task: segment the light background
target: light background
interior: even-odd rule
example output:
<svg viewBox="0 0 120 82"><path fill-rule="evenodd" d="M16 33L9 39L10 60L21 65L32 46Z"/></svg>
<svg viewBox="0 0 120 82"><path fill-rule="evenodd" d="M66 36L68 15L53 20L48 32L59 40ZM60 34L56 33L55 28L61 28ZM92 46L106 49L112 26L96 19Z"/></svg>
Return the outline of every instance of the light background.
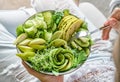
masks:
<svg viewBox="0 0 120 82"><path fill-rule="evenodd" d="M0 0L0 10L3 9L1 10L6 9L18 9L20 7L27 6L25 7L30 7L29 3L30 5L30 0ZM111 0L80 0L80 2L89 2L96 6L106 17L108 17L110 13L109 12L109 4ZM68 1L69 1L70 0L68 0Z"/></svg>

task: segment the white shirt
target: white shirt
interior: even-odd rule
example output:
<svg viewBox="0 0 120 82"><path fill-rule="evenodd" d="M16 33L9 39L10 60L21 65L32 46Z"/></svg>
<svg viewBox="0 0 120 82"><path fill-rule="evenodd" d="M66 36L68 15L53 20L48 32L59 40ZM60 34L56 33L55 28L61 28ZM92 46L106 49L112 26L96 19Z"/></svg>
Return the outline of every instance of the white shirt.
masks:
<svg viewBox="0 0 120 82"><path fill-rule="evenodd" d="M30 15L35 13L35 10L31 9L26 9L27 12L28 10L30 14L28 14L24 11L22 10L14 10L8 11L0 10L0 82L37 82L37 81L39 82L39 80L28 73L21 63L20 57L19 59L16 55L16 53L17 53L15 45L13 45L13 43L16 37L15 36L15 32L16 28L18 25L23 23Z"/></svg>

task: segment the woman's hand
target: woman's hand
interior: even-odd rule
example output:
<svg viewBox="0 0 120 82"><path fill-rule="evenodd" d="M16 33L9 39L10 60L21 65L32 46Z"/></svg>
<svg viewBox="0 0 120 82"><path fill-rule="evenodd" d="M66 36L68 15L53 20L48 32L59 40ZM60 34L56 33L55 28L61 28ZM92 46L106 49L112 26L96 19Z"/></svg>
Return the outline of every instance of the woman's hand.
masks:
<svg viewBox="0 0 120 82"><path fill-rule="evenodd" d="M111 29L112 28L113 28L119 33L119 37L118 40L116 40L114 44L113 57L116 68L115 81L116 82L120 82L120 64L119 66L120 62L120 49L119 51L120 47L120 8L116 8L108 19L105 23L104 25L106 26L110 26L110 28L104 29L103 32L102 38L105 40L109 39L109 33Z"/></svg>
<svg viewBox="0 0 120 82"><path fill-rule="evenodd" d="M36 71L32 69L23 61L22 62L22 63L29 73L36 77L42 82L63 82L63 76L55 76L43 74Z"/></svg>
<svg viewBox="0 0 120 82"><path fill-rule="evenodd" d="M111 28L113 28L117 31L118 31L119 34L120 32L120 8L115 8L113 12L106 22L105 23L104 25L107 26L111 26L108 28L104 29L102 35L102 39L105 40L109 39L109 33L111 30Z"/></svg>

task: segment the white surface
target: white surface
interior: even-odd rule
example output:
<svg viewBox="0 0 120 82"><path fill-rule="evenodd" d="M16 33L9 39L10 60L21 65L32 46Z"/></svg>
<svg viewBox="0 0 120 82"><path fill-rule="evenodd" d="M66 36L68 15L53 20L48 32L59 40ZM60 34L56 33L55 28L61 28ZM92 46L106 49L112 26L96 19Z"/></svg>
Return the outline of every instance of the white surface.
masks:
<svg viewBox="0 0 120 82"><path fill-rule="evenodd" d="M35 10L31 8L32 9L27 9L21 8L18 10L0 10L0 23L1 23L5 26L7 30L15 36L16 27L21 24L29 17L36 12L35 11Z"/></svg>
<svg viewBox="0 0 120 82"><path fill-rule="evenodd" d="M79 7L82 12L94 25L99 28L99 27L103 26L104 22L106 21L106 17L93 5L89 3L85 2L86 3L81 3L80 2Z"/></svg>

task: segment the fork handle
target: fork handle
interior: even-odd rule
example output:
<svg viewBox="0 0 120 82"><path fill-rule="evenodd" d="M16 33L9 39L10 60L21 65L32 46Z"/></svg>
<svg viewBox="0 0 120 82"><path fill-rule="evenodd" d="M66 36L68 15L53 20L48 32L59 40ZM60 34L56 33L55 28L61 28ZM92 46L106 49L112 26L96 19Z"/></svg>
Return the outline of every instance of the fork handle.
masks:
<svg viewBox="0 0 120 82"><path fill-rule="evenodd" d="M107 26L103 26L92 31L89 33L91 34L95 33L99 31L110 27L109 25Z"/></svg>

